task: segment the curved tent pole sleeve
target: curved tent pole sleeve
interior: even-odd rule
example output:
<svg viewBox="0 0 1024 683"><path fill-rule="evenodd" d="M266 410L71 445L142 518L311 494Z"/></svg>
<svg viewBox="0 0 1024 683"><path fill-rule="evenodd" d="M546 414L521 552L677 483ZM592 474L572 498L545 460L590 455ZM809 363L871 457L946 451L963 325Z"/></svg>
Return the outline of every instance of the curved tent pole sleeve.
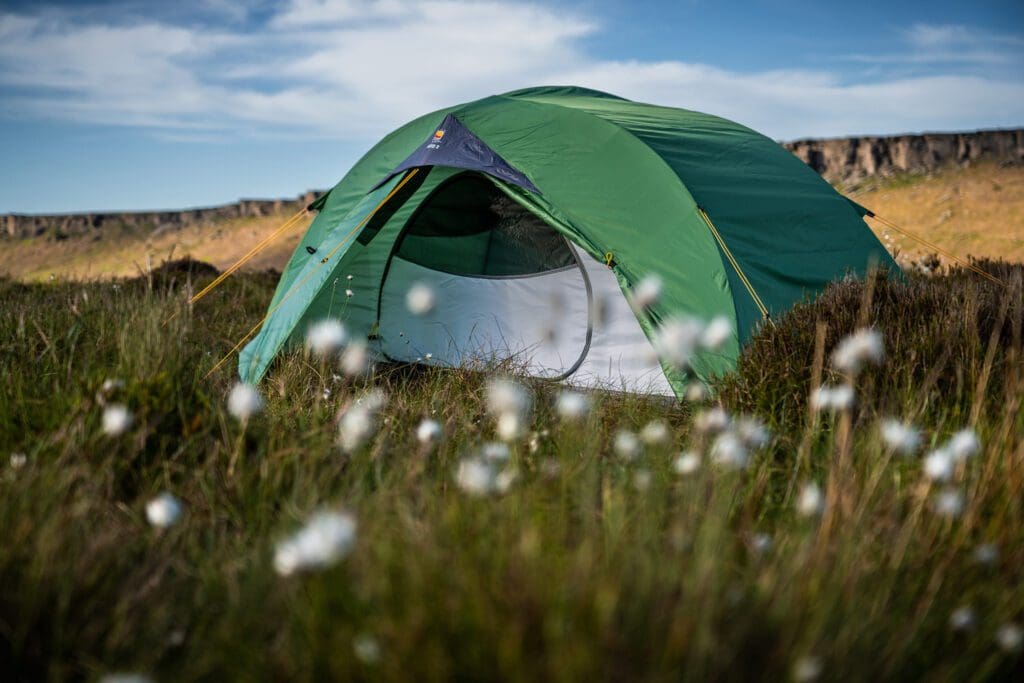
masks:
<svg viewBox="0 0 1024 683"><path fill-rule="evenodd" d="M402 179L377 205L369 214L365 217L325 256L320 260L319 264L309 271L299 282L295 283L283 297L266 313L264 317L253 326L216 365L205 374L203 380L207 379L229 359L251 336L255 334L266 321L272 315L321 268L344 246L348 243L373 216L411 179L417 174L419 168L412 168Z"/></svg>
<svg viewBox="0 0 1024 683"><path fill-rule="evenodd" d="M705 211L701 206L697 207L699 213L711 231L718 244L748 291L748 292L765 320L770 320L769 313L763 301L757 293L735 258Z"/></svg>

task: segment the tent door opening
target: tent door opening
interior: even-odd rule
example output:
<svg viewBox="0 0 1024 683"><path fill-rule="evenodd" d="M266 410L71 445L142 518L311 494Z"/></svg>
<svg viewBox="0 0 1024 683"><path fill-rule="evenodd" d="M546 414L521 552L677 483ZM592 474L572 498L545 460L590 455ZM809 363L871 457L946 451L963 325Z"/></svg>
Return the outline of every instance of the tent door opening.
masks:
<svg viewBox="0 0 1024 683"><path fill-rule="evenodd" d="M508 361L516 368L538 377L566 378L582 365L591 343L593 298L590 280L575 248L548 224L518 204L485 175L469 172L458 174L439 185L410 218L396 244L384 273L378 317L381 349L390 359L454 367ZM417 315L410 312L405 299L409 290L417 283L428 286L434 295L434 306L428 313Z"/></svg>

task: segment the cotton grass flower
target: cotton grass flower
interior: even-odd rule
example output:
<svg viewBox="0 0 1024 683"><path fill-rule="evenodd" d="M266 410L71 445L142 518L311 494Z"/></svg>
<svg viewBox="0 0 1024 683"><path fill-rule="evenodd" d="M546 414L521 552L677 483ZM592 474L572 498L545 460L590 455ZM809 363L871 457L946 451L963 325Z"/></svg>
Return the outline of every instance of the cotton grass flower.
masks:
<svg viewBox="0 0 1024 683"><path fill-rule="evenodd" d="M635 489L640 492L648 491L653 480L651 472L646 469L640 469L635 472L633 476L633 484Z"/></svg>
<svg viewBox="0 0 1024 683"><path fill-rule="evenodd" d="M437 421L430 419L425 419L421 421L416 430L416 437L419 442L426 446L433 445L441 441L444 436L442 427Z"/></svg>
<svg viewBox="0 0 1024 683"><path fill-rule="evenodd" d="M11 453L9 460L10 467L15 470L22 469L27 463L27 455L22 452Z"/></svg>
<svg viewBox="0 0 1024 683"><path fill-rule="evenodd" d="M406 294L406 307L413 315L420 316L426 315L433 311L435 304L435 295L433 289L425 283L417 282L410 287Z"/></svg>
<svg viewBox="0 0 1024 683"><path fill-rule="evenodd" d="M366 342L362 340L358 340L349 344L342 353L341 362L341 368L343 373L349 377L356 378L366 375L370 370L371 365L369 351Z"/></svg>
<svg viewBox="0 0 1024 683"><path fill-rule="evenodd" d="M694 452L690 451L681 453L676 459L673 464L674 471L678 474L686 476L694 473L700 468L701 462L700 456Z"/></svg>
<svg viewBox="0 0 1024 683"><path fill-rule="evenodd" d="M357 526L355 518L349 513L330 511L321 511L312 515L306 525L294 535L279 543L275 549L274 565L277 572L283 576L288 576L300 571L304 571L327 568L334 565L350 553L355 543Z"/></svg>
<svg viewBox="0 0 1024 683"><path fill-rule="evenodd" d="M642 429L639 436L641 442L648 446L661 446L666 444L670 441L671 435L670 431L666 423L660 420L654 420L647 423Z"/></svg>
<svg viewBox="0 0 1024 683"><path fill-rule="evenodd" d="M796 660L793 669L793 679L798 683L807 683L819 679L823 671L823 664L819 658L811 655L806 655Z"/></svg>
<svg viewBox="0 0 1024 683"><path fill-rule="evenodd" d="M699 381L692 381L686 386L685 396L685 400L692 403L700 403L707 399L708 395L708 392L705 386Z"/></svg>
<svg viewBox="0 0 1024 683"><path fill-rule="evenodd" d="M963 461L979 452L981 447L980 441L976 433L970 429L965 429L959 431L952 435L943 448L948 453L958 462Z"/></svg>
<svg viewBox="0 0 1024 683"><path fill-rule="evenodd" d="M506 442L512 442L520 439L526 434L521 416L517 413L509 412L498 415L496 423L496 433L499 439Z"/></svg>
<svg viewBox="0 0 1024 683"><path fill-rule="evenodd" d="M1000 555L998 546L993 543L982 543L975 548L972 554L972 559L977 563L986 566L991 566L997 563Z"/></svg>
<svg viewBox="0 0 1024 683"><path fill-rule="evenodd" d="M329 318L318 321L309 327L306 337L306 345L311 352L319 356L328 356L337 352L345 344L347 336L344 327L339 321Z"/></svg>
<svg viewBox="0 0 1024 683"><path fill-rule="evenodd" d="M133 421L133 416L125 405L117 403L107 405L102 414L102 429L105 434L109 436L117 436L122 434L129 429Z"/></svg>
<svg viewBox="0 0 1024 683"><path fill-rule="evenodd" d="M834 350L832 356L832 363L835 368L852 375L857 373L867 364L877 365L884 359L884 345L882 337L878 331L871 329L860 329L843 339Z"/></svg>
<svg viewBox="0 0 1024 683"><path fill-rule="evenodd" d="M904 455L910 455L917 451L921 442L921 432L911 425L894 419L885 419L880 425L880 434L883 441L889 449Z"/></svg>
<svg viewBox="0 0 1024 683"><path fill-rule="evenodd" d="M825 497L820 487L814 482L804 484L798 497L796 507L799 514L804 517L815 517L819 516L824 512L825 506Z"/></svg>
<svg viewBox="0 0 1024 683"><path fill-rule="evenodd" d="M370 665L379 663L381 655L381 648L376 638L369 634L362 634L353 639L353 653L360 662Z"/></svg>
<svg viewBox="0 0 1024 683"><path fill-rule="evenodd" d="M99 679L99 683L154 683L154 679L147 675L135 672L118 672L114 673L106 674Z"/></svg>
<svg viewBox="0 0 1024 683"><path fill-rule="evenodd" d="M810 398L811 405L817 412L839 412L848 410L854 405L855 395L853 387L849 384L831 385L822 385L813 391Z"/></svg>
<svg viewBox="0 0 1024 683"><path fill-rule="evenodd" d="M703 330L703 324L698 320L690 318L672 318L662 323L656 330L652 340L652 347L658 359L678 370L684 370L688 368L692 359L698 348Z"/></svg>
<svg viewBox="0 0 1024 683"><path fill-rule="evenodd" d="M376 430L376 420L371 412L361 408L357 407L348 410L340 417L338 431L338 444L345 453L353 453L363 446L374 434Z"/></svg>
<svg viewBox="0 0 1024 683"><path fill-rule="evenodd" d="M500 442L488 442L483 444L480 450L480 455L485 461L492 462L501 462L508 461L512 455L510 449L507 444Z"/></svg>
<svg viewBox="0 0 1024 683"><path fill-rule="evenodd" d="M958 490L951 488L946 488L938 492L933 502L933 511L940 516L951 519L958 517L962 514L964 503L964 497Z"/></svg>
<svg viewBox="0 0 1024 683"><path fill-rule="evenodd" d="M962 632L971 630L975 627L977 620L975 611L970 606L962 606L950 612L949 622L949 626L953 631Z"/></svg>
<svg viewBox="0 0 1024 683"><path fill-rule="evenodd" d="M622 459L626 461L631 461L636 459L642 453L642 447L640 442L636 435L631 431L622 429L618 431L615 436L613 444L614 452Z"/></svg>
<svg viewBox="0 0 1024 683"><path fill-rule="evenodd" d="M148 522L153 526L159 529L166 529L172 526L180 519L182 512L182 503L172 494L165 491L148 501L145 507L145 511Z"/></svg>
<svg viewBox="0 0 1024 683"><path fill-rule="evenodd" d="M766 446L770 441L771 435L765 424L755 417L749 416L743 416L736 421L734 425L734 430L746 447L752 450L757 450Z"/></svg>
<svg viewBox="0 0 1024 683"><path fill-rule="evenodd" d="M486 404L489 411L495 415L510 413L522 416L529 412L532 400L529 391L520 383L508 378L496 378L487 383L486 390Z"/></svg>
<svg viewBox="0 0 1024 683"><path fill-rule="evenodd" d="M951 455L943 449L939 449L928 454L924 460L923 467L923 472L928 479L938 482L947 482L952 478L955 464Z"/></svg>
<svg viewBox="0 0 1024 683"><path fill-rule="evenodd" d="M503 470L496 475L494 481L494 490L498 493L505 494L518 479L518 474L515 469L508 467Z"/></svg>
<svg viewBox="0 0 1024 683"><path fill-rule="evenodd" d="M363 446L373 437L377 430L378 414L387 404L387 396L381 389L375 389L368 392L349 405L340 416L338 424L338 444L343 452L351 454Z"/></svg>
<svg viewBox="0 0 1024 683"><path fill-rule="evenodd" d="M457 469L455 478L458 486L467 493L474 496L485 496L495 491L497 475L495 467L489 462L481 458L468 458L461 461Z"/></svg>
<svg viewBox="0 0 1024 683"><path fill-rule="evenodd" d="M1016 623L1011 622L1001 625L996 632L996 641L1000 648L1007 652L1015 652L1021 649L1024 644L1024 629Z"/></svg>
<svg viewBox="0 0 1024 683"><path fill-rule="evenodd" d="M749 455L746 445L740 435L732 431L727 431L718 435L712 443L709 453L710 459L714 464L731 469L742 469L746 467Z"/></svg>
<svg viewBox="0 0 1024 683"><path fill-rule="evenodd" d="M257 390L252 385L243 383L236 383L229 394L227 404L229 413L238 420L244 422L254 415L262 411L263 407L263 400Z"/></svg>
<svg viewBox="0 0 1024 683"><path fill-rule="evenodd" d="M734 335L734 327L732 322L728 317L722 316L717 316L710 321L704 329L700 338L700 345L706 349L713 351L720 351L725 345Z"/></svg>
<svg viewBox="0 0 1024 683"><path fill-rule="evenodd" d="M660 297L662 292L662 281L659 276L652 274L641 279L639 283L631 290L630 297L630 302L635 311L639 312L647 309L654 305Z"/></svg>
<svg viewBox="0 0 1024 683"><path fill-rule="evenodd" d="M560 418L567 421L581 421L586 418L590 408L589 399L584 395L580 393L572 391L561 391L556 400L555 409Z"/></svg>
<svg viewBox="0 0 1024 683"><path fill-rule="evenodd" d="M765 533L755 533L750 539L750 546L752 551L756 554L763 555L769 552L773 545L773 540L771 536Z"/></svg>
<svg viewBox="0 0 1024 683"><path fill-rule="evenodd" d="M731 419L727 412L722 408L716 407L700 411L697 414L694 421L694 427L698 432L703 434L716 433L726 430L731 424Z"/></svg>

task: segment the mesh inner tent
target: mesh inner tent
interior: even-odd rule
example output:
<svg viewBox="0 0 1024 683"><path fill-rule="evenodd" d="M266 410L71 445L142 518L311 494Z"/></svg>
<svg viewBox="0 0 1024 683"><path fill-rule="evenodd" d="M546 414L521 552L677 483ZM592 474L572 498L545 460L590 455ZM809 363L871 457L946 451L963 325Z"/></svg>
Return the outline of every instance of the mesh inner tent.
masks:
<svg viewBox="0 0 1024 683"><path fill-rule="evenodd" d="M511 199L488 179L476 173L465 173L454 177L438 188L410 220L396 250L396 257L431 269L457 275L483 277L513 277L547 272L575 265L575 259L564 238L546 223Z"/></svg>

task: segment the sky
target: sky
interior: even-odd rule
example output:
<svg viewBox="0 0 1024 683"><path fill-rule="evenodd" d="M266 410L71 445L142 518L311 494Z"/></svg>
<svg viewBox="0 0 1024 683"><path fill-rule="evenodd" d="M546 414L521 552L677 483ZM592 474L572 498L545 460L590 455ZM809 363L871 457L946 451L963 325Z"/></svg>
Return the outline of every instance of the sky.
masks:
<svg viewBox="0 0 1024 683"><path fill-rule="evenodd" d="M532 85L571 84L599 89L633 99L712 113L744 123L777 140L1024 126L1024 2L927 0L835 2L820 0L681 0L673 1L553 0L214 0L61 2L0 0L0 213L49 213L180 208L228 203L243 197L291 197L310 189L329 188L382 136L418 115L452 104Z"/></svg>

